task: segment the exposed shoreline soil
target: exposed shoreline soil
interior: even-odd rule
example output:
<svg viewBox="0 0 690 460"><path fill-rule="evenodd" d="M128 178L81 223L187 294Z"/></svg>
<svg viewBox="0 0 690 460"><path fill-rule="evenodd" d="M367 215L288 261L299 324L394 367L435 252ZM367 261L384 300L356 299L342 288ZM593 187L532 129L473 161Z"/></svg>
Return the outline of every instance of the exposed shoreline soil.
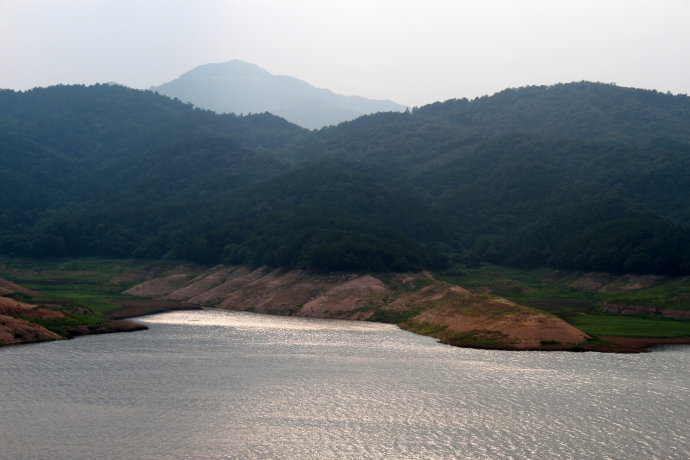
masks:
<svg viewBox="0 0 690 460"><path fill-rule="evenodd" d="M117 319L108 319L96 322L82 321L78 319L83 315L92 316L93 312L84 307L70 306L39 301L40 294L0 278L0 285L3 290L0 296L0 345L9 345L40 342L66 339L84 335L120 332L126 332L149 329L145 325ZM23 295L28 300L19 300L12 297L18 294Z"/></svg>
<svg viewBox="0 0 690 460"><path fill-rule="evenodd" d="M511 350L555 350L638 351L639 347L609 344L600 350L586 334L562 320L548 313L519 305L500 297L484 294L474 294L458 286L437 280L429 273L370 275L347 273L319 274L258 268L219 266L203 270L181 265L166 272L157 273L126 291L127 294L157 299L159 304L141 302L137 307L144 315L159 307L163 310L185 308L176 302L227 309L270 314L391 322L413 332L434 337L442 342L459 346ZM131 303L125 312L134 313Z"/></svg>
<svg viewBox="0 0 690 460"><path fill-rule="evenodd" d="M467 348L488 349L497 349L511 351L588 351L614 353L637 353L646 352L657 346L672 345L690 345L690 337L672 338L649 338L606 336L597 336L601 342L593 343L584 343L580 345L568 347L560 344L541 344L537 347L518 348L507 346L494 345L487 343L476 345L469 343L459 345ZM115 310L108 315L112 319L135 319L142 316L173 311L196 310L205 309L201 306L171 301L160 301L152 299L128 299L117 301L122 305L122 309ZM434 335L421 333L421 335L432 335L442 343L452 344L442 338ZM401 328L414 332L410 326L402 323Z"/></svg>
<svg viewBox="0 0 690 460"><path fill-rule="evenodd" d="M197 309L209 307L269 314L372 321L394 323L407 330L436 338L443 343L464 347L501 350L584 351L635 353L647 351L653 346L672 344L690 344L690 337L673 338L591 337L552 314L520 305L501 297L484 293L472 293L456 285L437 280L428 272L419 273L366 275L351 273L331 273L325 274L234 266L203 267L191 264L169 265L127 274L129 282L140 282L124 292L133 297L113 299L120 307L107 313L104 321L96 326L72 326L56 333L30 321L32 317L41 320L65 317L62 309L36 302L26 303L10 297L0 297L0 345L62 339L87 334L141 330L148 327L124 319L169 311ZM18 292L27 295L41 295L0 278L0 286L5 296Z"/></svg>

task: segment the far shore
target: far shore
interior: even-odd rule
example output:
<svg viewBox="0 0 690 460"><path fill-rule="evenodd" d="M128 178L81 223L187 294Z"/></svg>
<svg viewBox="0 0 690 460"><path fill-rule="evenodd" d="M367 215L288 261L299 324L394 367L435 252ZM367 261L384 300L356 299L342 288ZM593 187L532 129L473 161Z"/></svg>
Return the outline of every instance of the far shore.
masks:
<svg viewBox="0 0 690 460"><path fill-rule="evenodd" d="M86 259L38 263L31 260L11 260L1 267L14 281L0 278L0 345L65 339L83 335L147 329L146 325L136 321L136 317L167 312L208 308L283 316L366 321L394 324L405 330L434 338L445 344L469 348L522 351L590 351L614 353L641 353L658 346L682 344L690 345L690 324L682 319L662 319L602 312L597 309L600 303L614 297L601 295L588 303L570 289L580 288L587 292L599 292L602 287L589 285L605 276L596 274L538 272L520 279L495 267L475 273L445 274L445 281L426 271L411 273L359 273L341 272L323 273L262 267L220 265L204 266L174 261L128 262ZM620 292L643 288L639 278L606 276ZM681 293L663 299L668 305L690 289L690 282L671 280L665 284ZM530 303L549 307L545 310L523 304L521 298ZM591 282L585 286L570 286L583 280ZM573 299L581 302L573 307L567 302ZM505 293L519 298L509 299L498 294ZM469 289L461 284L464 279Z"/></svg>
<svg viewBox="0 0 690 460"><path fill-rule="evenodd" d="M466 346L467 348L490 349L499 349L507 351L566 351L589 352L618 353L640 353L653 351L655 347L671 345L690 345L690 337L668 338L632 337L609 336L598 336L599 342L583 345L575 349L560 349L556 347L549 349L543 347L536 349L517 349L506 347L478 347ZM146 315L176 311L195 310L201 310L207 308L230 311L231 310L214 306L207 307L195 304L164 300L146 299L119 299L120 308L109 313L109 318L120 320L134 319ZM287 316L285 315L275 314L274 316Z"/></svg>

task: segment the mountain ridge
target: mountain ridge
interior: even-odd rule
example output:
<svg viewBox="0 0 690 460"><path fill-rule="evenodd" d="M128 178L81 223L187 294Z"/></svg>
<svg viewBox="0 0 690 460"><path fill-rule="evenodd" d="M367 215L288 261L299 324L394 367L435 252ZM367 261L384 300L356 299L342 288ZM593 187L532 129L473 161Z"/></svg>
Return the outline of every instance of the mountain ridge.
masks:
<svg viewBox="0 0 690 460"><path fill-rule="evenodd" d="M0 179L1 211L0 253L39 256L99 255L113 257L173 258L198 262L261 265L321 270L412 271L458 263L473 265L482 261L518 267L546 266L580 270L680 275L690 273L690 98L583 82L508 91L477 100L433 104L402 113L378 113L318 131L309 131L268 113L250 116L220 115L150 92L111 86L61 86L25 92L0 91Z"/></svg>

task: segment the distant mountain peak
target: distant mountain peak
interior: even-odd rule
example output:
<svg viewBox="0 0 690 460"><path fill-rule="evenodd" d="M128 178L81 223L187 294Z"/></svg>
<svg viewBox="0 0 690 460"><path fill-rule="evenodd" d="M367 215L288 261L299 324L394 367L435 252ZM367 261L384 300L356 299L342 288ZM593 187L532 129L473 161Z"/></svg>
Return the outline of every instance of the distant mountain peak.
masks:
<svg viewBox="0 0 690 460"><path fill-rule="evenodd" d="M274 75L259 66L239 60L232 60L224 63L211 63L198 66L172 81L151 89L165 95L220 113L233 113L240 114L269 112L282 117L289 121L307 128L316 129L354 119L360 116L378 112L403 111L408 107L386 100L374 100L356 96L346 96L334 93L327 89L318 88L306 82L290 76Z"/></svg>
<svg viewBox="0 0 690 460"><path fill-rule="evenodd" d="M254 64L235 59L227 62L219 63L211 63L198 66L191 70L183 74L178 78L182 79L226 78L240 78L267 77L273 75L264 69Z"/></svg>

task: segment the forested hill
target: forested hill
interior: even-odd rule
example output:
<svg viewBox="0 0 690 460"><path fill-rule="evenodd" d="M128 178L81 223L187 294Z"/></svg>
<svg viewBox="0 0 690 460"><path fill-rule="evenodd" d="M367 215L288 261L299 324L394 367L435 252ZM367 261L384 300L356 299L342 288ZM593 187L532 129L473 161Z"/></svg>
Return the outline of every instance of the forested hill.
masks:
<svg viewBox="0 0 690 460"><path fill-rule="evenodd" d="M470 264L487 261L517 266L545 266L615 272L690 274L690 101L689 97L584 82L506 90L489 97L435 103L403 113L379 113L311 133L270 114L246 116L219 115L152 93L115 86L61 86L22 92L0 91L0 198L5 205L0 213L0 254L47 256L96 255L178 258L208 263L221 262L331 270L406 270L442 266L450 260Z"/></svg>
<svg viewBox="0 0 690 460"><path fill-rule="evenodd" d="M14 133L59 150L70 152L71 156L98 161L104 156L135 154L144 149L176 140L211 134L218 134L231 136L252 147L277 147L305 130L283 119L267 113L242 116L232 114L220 115L147 91L140 91L117 85L103 85L90 86L76 85L38 88L23 92L0 90L0 119L4 134Z"/></svg>
<svg viewBox="0 0 690 460"><path fill-rule="evenodd" d="M23 92L0 91L0 199L4 205L0 210L0 254L55 257L96 255L176 258L209 263L222 261L329 269L409 270L422 268L430 259L418 238L429 224L420 217L432 213L421 199L398 203L399 196L412 195L405 184L398 184L346 163L315 162L293 169L274 152L288 141L304 136L307 131L270 114L245 116L219 115L149 92L137 91L117 86L60 86ZM414 203L420 218L407 223Z"/></svg>
<svg viewBox="0 0 690 460"><path fill-rule="evenodd" d="M435 160L448 154L453 155L466 146L504 135L529 134L542 138L643 146L666 140L670 140L686 144L690 143L690 97L589 82L552 85L504 90L492 96L485 96L472 100L456 99L435 103L401 113L390 112L368 115L335 127L325 128L289 152L300 160L326 153L345 154L349 157L374 161L384 160L399 163L421 163Z"/></svg>

